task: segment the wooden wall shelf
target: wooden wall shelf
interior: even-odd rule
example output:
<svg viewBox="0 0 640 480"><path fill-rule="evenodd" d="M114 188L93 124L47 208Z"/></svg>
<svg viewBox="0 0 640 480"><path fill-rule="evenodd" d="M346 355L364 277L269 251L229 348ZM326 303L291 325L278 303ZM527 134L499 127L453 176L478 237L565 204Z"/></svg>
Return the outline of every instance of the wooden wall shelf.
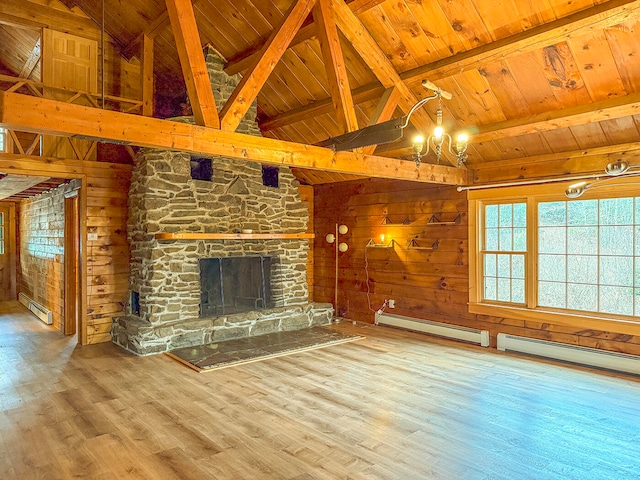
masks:
<svg viewBox="0 0 640 480"><path fill-rule="evenodd" d="M275 233L226 233L156 233L154 236L156 240L258 240L281 239L311 239L315 238L315 234L309 233L297 233L293 234Z"/></svg>
<svg viewBox="0 0 640 480"><path fill-rule="evenodd" d="M453 220L449 221L441 221L436 215L432 215L429 219L427 223L427 225L455 225L460 223L461 221L461 214L459 213Z"/></svg>
<svg viewBox="0 0 640 480"><path fill-rule="evenodd" d="M389 217L385 215L382 222L382 225L410 225L412 222L409 216L405 216L401 223L397 223L392 221Z"/></svg>
<svg viewBox="0 0 640 480"><path fill-rule="evenodd" d="M420 246L417 240L417 238L413 238L408 242L407 249L411 250L436 251L438 249L439 241L440 240L436 240L431 244L432 245L427 247L425 246Z"/></svg>

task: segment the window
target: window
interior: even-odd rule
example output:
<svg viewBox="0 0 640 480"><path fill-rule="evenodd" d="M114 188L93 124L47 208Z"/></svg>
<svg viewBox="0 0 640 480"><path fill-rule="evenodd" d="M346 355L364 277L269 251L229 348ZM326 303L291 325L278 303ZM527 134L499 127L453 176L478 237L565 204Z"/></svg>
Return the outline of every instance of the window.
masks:
<svg viewBox="0 0 640 480"><path fill-rule="evenodd" d="M584 200L538 203L538 306L633 316L640 316L640 244L640 210L640 197L625 197L599 200Z"/></svg>
<svg viewBox="0 0 640 480"><path fill-rule="evenodd" d="M483 269L483 298L488 301L509 302L525 304L524 275L524 269L526 253L526 203L508 203L500 204L486 205L484 209L484 236L482 245Z"/></svg>
<svg viewBox="0 0 640 480"><path fill-rule="evenodd" d="M4 254L5 250L5 238L4 233L5 229L4 220L4 215L1 211L0 214L0 255Z"/></svg>
<svg viewBox="0 0 640 480"><path fill-rule="evenodd" d="M0 128L0 152L5 153L7 150L8 141L7 138L7 130L3 128Z"/></svg>
<svg viewBox="0 0 640 480"><path fill-rule="evenodd" d="M555 184L553 188L549 185L469 192L470 217L477 220L470 223L470 312L542 321L570 319L575 326L577 318L598 321L640 321L640 196L629 187L613 187L573 200L565 199L563 186Z"/></svg>

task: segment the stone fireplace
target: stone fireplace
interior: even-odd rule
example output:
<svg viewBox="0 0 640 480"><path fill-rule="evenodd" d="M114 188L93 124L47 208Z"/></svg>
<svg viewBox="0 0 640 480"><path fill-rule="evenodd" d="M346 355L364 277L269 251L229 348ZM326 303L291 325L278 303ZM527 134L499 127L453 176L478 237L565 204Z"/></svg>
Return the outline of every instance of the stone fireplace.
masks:
<svg viewBox="0 0 640 480"><path fill-rule="evenodd" d="M229 339L303 328L331 323L333 309L330 304L315 304L308 301L306 266L309 240L304 238L276 238L278 234L300 234L306 232L309 213L298 192L298 183L287 167L279 167L277 187L266 185L261 164L221 157L211 158L210 179L192 179L194 159L187 153L145 148L136 158L129 195L128 237L131 249L130 300L127 315L113 319L112 338L115 343L139 355L164 352L179 347L204 344ZM239 80L239 76L229 77L222 70L223 60L208 48L206 59L217 105L222 106ZM263 234L258 237L232 238L161 239L155 234L234 234L242 231ZM260 136L255 120L256 108L255 102L237 131Z"/></svg>

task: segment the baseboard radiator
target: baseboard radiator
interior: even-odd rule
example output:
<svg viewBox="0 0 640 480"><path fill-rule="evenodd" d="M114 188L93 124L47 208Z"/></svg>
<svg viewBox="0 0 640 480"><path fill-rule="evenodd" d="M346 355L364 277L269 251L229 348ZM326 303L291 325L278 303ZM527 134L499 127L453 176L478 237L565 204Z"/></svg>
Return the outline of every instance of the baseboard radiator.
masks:
<svg viewBox="0 0 640 480"><path fill-rule="evenodd" d="M523 353L588 366L636 374L640 375L640 356L631 355L591 348L565 344L506 334L498 332L497 339L497 346L498 350Z"/></svg>
<svg viewBox="0 0 640 480"><path fill-rule="evenodd" d="M382 314L377 314L377 324L396 327L419 332L426 333L442 337L459 340L480 345L481 347L489 347L489 332L486 330L480 330L448 324L413 318L397 315L384 313Z"/></svg>
<svg viewBox="0 0 640 480"><path fill-rule="evenodd" d="M52 324L52 312L48 309L42 305L36 302L23 293L19 293L19 301L35 315L45 323L45 324L50 325Z"/></svg>

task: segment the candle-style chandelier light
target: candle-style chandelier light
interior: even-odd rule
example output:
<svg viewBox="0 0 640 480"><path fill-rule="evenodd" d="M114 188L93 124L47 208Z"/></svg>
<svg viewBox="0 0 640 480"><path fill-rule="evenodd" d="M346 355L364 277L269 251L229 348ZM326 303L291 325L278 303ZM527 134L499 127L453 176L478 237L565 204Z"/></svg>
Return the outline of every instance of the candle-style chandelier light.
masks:
<svg viewBox="0 0 640 480"><path fill-rule="evenodd" d="M456 137L455 144L450 134L445 131L442 125L443 110L442 109L442 99L444 98L448 100L452 98L452 94L441 89L427 80L422 80L423 87L434 91L433 95L426 97L415 104L406 116L406 123L408 124L409 119L416 110L424 105L429 101L434 99L438 99L438 107L436 111L436 125L432 133L426 137L421 134L414 137L413 142L413 157L417 167L419 167L422 157L427 156L432 149L436 157L436 163L439 164L444 147L453 156L457 158L457 166L460 167L466 162L468 156L466 152L467 151L469 138L466 133L461 133Z"/></svg>

